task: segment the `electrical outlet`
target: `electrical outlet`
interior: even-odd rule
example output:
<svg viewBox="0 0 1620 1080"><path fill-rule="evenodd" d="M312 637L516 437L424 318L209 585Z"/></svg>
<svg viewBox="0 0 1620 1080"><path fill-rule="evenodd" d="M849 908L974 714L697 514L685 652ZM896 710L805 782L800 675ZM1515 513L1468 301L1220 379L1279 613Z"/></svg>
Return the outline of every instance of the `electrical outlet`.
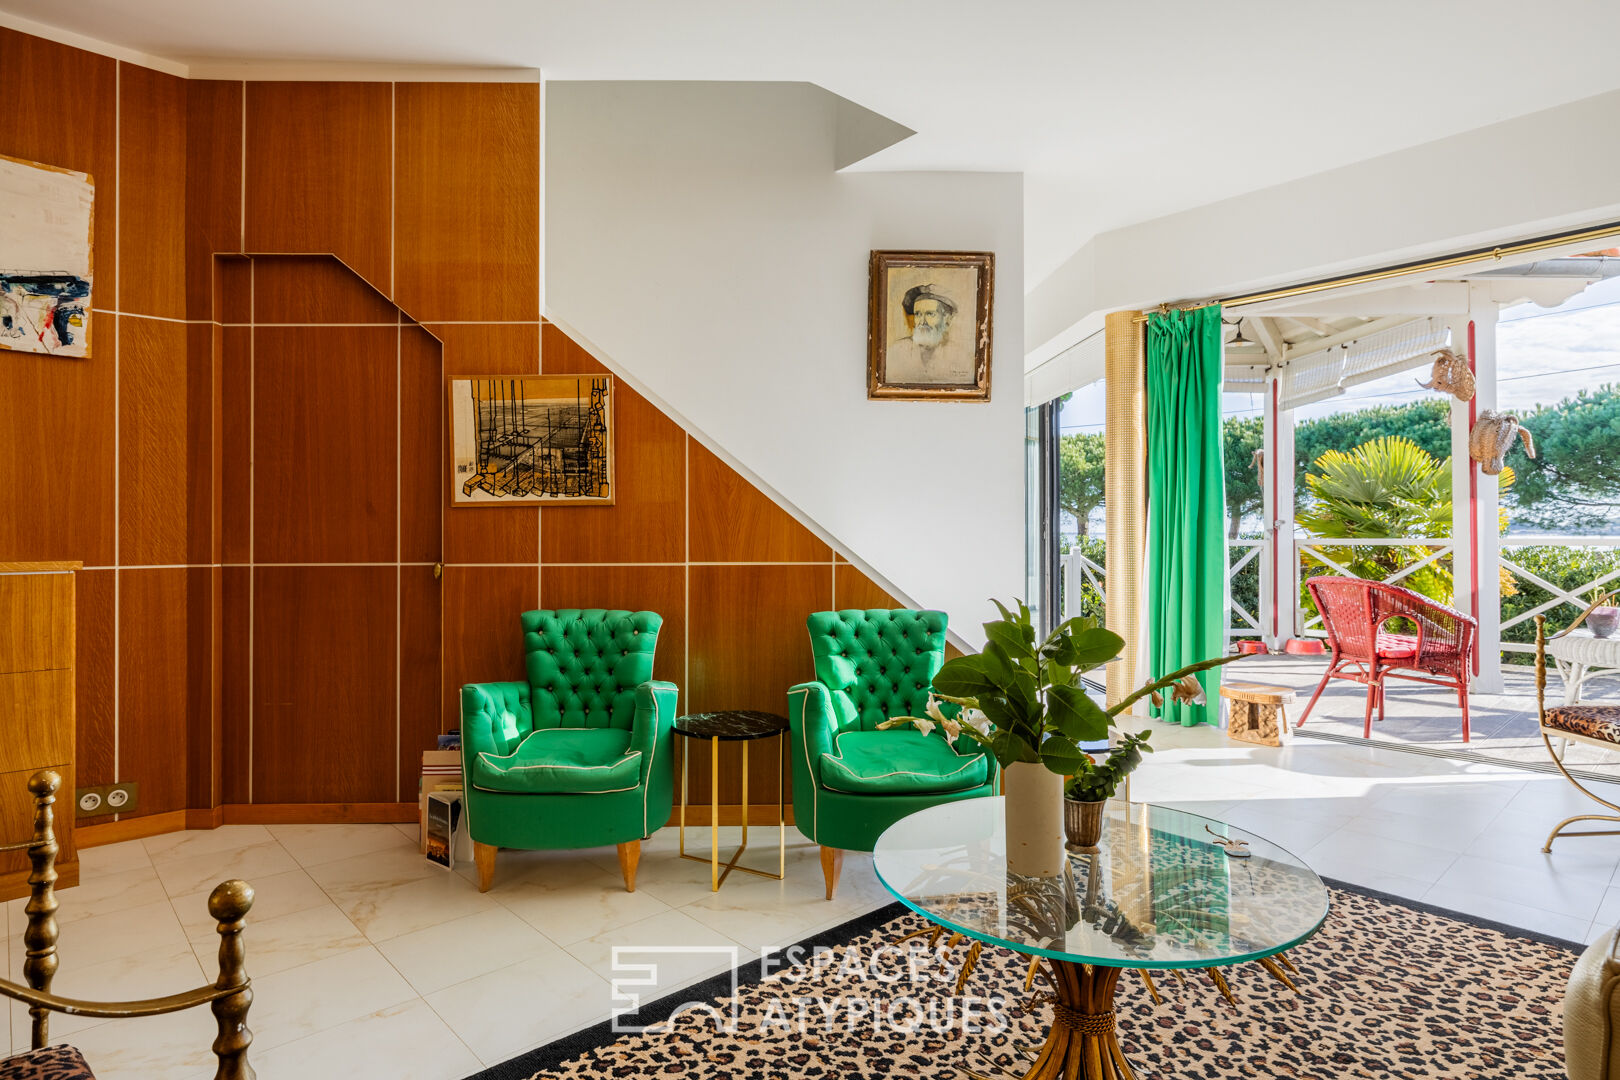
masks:
<svg viewBox="0 0 1620 1080"><path fill-rule="evenodd" d="M138 784L134 782L124 782L119 784L88 788L81 788L76 791L76 809L78 817L87 817L124 812L132 812L138 806Z"/></svg>

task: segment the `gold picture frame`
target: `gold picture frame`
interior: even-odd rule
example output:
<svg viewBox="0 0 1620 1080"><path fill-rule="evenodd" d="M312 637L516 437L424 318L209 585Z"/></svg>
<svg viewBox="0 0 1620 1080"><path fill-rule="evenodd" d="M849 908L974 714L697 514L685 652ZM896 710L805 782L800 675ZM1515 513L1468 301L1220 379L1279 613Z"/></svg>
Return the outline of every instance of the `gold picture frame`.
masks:
<svg viewBox="0 0 1620 1080"><path fill-rule="evenodd" d="M612 506L616 499L613 400L613 376L606 374L562 375L495 375L447 379L450 454L448 499L450 508L501 506Z"/></svg>
<svg viewBox="0 0 1620 1080"><path fill-rule="evenodd" d="M990 397L994 252L872 250L869 264L868 399L988 401Z"/></svg>

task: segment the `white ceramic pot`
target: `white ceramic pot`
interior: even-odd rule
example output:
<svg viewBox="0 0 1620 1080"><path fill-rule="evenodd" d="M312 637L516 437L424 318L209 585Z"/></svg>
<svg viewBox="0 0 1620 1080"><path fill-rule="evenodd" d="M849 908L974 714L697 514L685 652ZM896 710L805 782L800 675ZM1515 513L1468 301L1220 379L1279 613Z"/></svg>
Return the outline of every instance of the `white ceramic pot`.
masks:
<svg viewBox="0 0 1620 1080"><path fill-rule="evenodd" d="M1008 869L1012 873L1027 877L1054 878L1061 874L1065 860L1063 814L1063 778L1039 763L1016 762L1007 767L1003 779L1005 798L1005 831Z"/></svg>

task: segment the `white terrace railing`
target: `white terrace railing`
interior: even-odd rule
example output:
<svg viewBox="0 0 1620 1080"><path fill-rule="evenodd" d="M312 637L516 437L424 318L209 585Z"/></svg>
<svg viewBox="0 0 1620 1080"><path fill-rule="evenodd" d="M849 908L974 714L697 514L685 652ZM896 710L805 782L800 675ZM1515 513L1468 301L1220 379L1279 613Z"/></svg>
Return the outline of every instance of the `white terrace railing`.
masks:
<svg viewBox="0 0 1620 1080"><path fill-rule="evenodd" d="M1229 538L1227 542L1228 548L1228 566L1226 578L1229 612L1229 623L1225 631L1228 641L1237 637L1263 636L1258 616L1259 596L1256 596L1256 612L1250 612L1240 601L1237 593L1233 588L1233 581L1249 564L1255 562L1268 547L1269 541L1264 538ZM1263 573L1261 565L1257 565L1256 570Z"/></svg>
<svg viewBox="0 0 1620 1080"><path fill-rule="evenodd" d="M1088 609L1084 603L1087 588L1094 589L1098 603L1106 604L1106 569L1077 549L1060 557L1064 619L1084 614L1100 614ZM1232 593L1232 580L1267 549L1267 539L1228 539L1229 563L1226 579L1230 601L1231 622L1226 631L1227 638L1252 637L1262 633L1257 612L1251 612Z"/></svg>
<svg viewBox="0 0 1620 1080"><path fill-rule="evenodd" d="M1567 589L1557 585L1532 572L1515 560L1518 551L1529 547L1620 548L1620 536L1510 535L1502 537L1499 564L1517 577L1547 592L1552 598L1501 622L1502 631L1568 604L1572 610L1558 612L1572 620L1595 598L1592 593L1620 579L1620 566ZM1534 645L1503 640L1501 644L1503 652L1534 653Z"/></svg>
<svg viewBox="0 0 1620 1080"><path fill-rule="evenodd" d="M1424 537L1361 539L1330 539L1300 536L1294 540L1300 562L1300 583L1311 577L1326 573L1352 577L1364 577L1345 565L1344 549L1413 548L1429 549L1428 554L1410 562L1385 577L1375 579L1391 584L1400 584L1403 579L1451 554L1454 547L1454 539L1447 537ZM1319 613L1311 606L1299 608L1300 636L1326 637ZM1307 555L1315 565L1305 565Z"/></svg>
<svg viewBox="0 0 1620 1080"><path fill-rule="evenodd" d="M1060 557L1061 581L1063 601L1063 615L1066 619L1089 613L1100 614L1083 610L1083 599L1087 585L1094 588L1100 603L1106 604L1106 569L1078 550L1073 550Z"/></svg>

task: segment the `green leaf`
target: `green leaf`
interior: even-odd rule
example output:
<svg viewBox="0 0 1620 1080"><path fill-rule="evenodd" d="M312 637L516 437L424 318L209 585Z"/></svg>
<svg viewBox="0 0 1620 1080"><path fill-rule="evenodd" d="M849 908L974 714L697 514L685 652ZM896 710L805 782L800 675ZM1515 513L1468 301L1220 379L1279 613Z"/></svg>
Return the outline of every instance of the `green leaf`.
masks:
<svg viewBox="0 0 1620 1080"><path fill-rule="evenodd" d="M1082 771L1087 763L1087 756L1071 742L1062 738L1050 738L1042 744L1040 754L1042 762L1048 770L1062 776L1072 776Z"/></svg>
<svg viewBox="0 0 1620 1080"><path fill-rule="evenodd" d="M1035 654L1018 626L1003 622L988 622L982 625L988 640L1001 646L1010 657L1033 660Z"/></svg>
<svg viewBox="0 0 1620 1080"><path fill-rule="evenodd" d="M1023 762L1034 763L1042 760L1030 743L1011 731L998 731L991 740L992 751L998 762L1004 768L1013 762Z"/></svg>
<svg viewBox="0 0 1620 1080"><path fill-rule="evenodd" d="M1107 738L1110 716L1090 698L1082 688L1069 686L1052 686L1048 692L1048 712L1051 726L1065 737L1076 742L1097 741Z"/></svg>
<svg viewBox="0 0 1620 1080"><path fill-rule="evenodd" d="M987 696L979 700L978 707L997 731L1010 731L1034 738L1036 734L1036 713L1032 707L1026 708L1005 698L997 696Z"/></svg>
<svg viewBox="0 0 1620 1080"><path fill-rule="evenodd" d="M1044 644L1050 645L1061 639L1069 638L1082 631L1094 628L1098 625L1097 620L1091 616L1075 616L1057 625L1048 636Z"/></svg>
<svg viewBox="0 0 1620 1080"><path fill-rule="evenodd" d="M939 695L959 698L977 698L989 694L1000 694L1000 687L984 672L982 654L971 654L955 658L945 663L933 677L933 688Z"/></svg>
<svg viewBox="0 0 1620 1080"><path fill-rule="evenodd" d="M1116 657L1125 646L1123 638L1109 630L1098 628L1091 628L1076 634L1073 639L1076 653L1075 665L1088 668L1096 666Z"/></svg>
<svg viewBox="0 0 1620 1080"><path fill-rule="evenodd" d="M1009 610L1009 609L998 600L992 598L992 601L998 609L1003 619L1009 622L1015 622L1016 618Z"/></svg>
<svg viewBox="0 0 1620 1080"><path fill-rule="evenodd" d="M993 640L987 642L983 651L979 654L981 671L1004 694L1012 693L1022 671L999 643Z"/></svg>
<svg viewBox="0 0 1620 1080"><path fill-rule="evenodd" d="M1054 665L1066 668L1071 668L1076 665L1077 653L1074 642L1071 638L1065 637L1054 641L1049 641L1040 648L1040 655Z"/></svg>

